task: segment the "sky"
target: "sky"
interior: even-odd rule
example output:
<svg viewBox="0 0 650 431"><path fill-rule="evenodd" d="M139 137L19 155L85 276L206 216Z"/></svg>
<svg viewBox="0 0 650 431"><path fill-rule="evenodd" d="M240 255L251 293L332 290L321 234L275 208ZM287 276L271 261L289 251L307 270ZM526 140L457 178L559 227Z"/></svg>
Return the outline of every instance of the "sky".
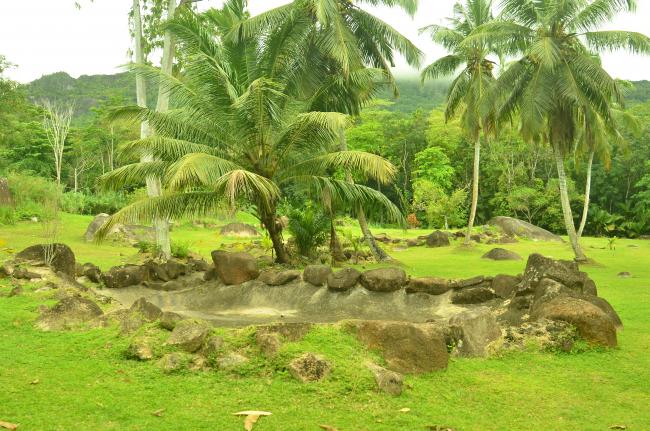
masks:
<svg viewBox="0 0 650 431"><path fill-rule="evenodd" d="M82 6L80 10L75 7L75 0L0 0L0 53L16 66L5 73L12 79L25 83L54 72L64 71L75 77L85 74L110 74L120 72L120 66L129 61L127 55L131 42L128 30L128 13L132 0L77 0ZM418 29L430 24L444 24L444 18L449 15L456 0L420 0L420 8L414 20L400 10L377 7L363 6L368 10L394 27L411 40L426 53L428 63L445 54L444 50L433 44L426 35L418 36ZM605 68L616 78L635 80L650 79L650 57L633 56L626 53L612 53L603 56ZM647 32L650 16L650 0L638 0L639 6L636 14L622 14L607 28ZM249 0L249 6L253 15L286 3L290 0ZM396 74L416 74L403 61L397 65ZM201 0L201 8L220 7L222 0Z"/></svg>

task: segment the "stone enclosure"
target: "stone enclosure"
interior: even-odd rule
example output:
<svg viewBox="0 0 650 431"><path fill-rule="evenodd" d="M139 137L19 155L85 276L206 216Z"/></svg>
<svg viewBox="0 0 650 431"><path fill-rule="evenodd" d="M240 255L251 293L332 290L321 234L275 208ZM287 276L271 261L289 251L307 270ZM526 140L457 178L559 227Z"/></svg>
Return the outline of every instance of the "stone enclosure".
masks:
<svg viewBox="0 0 650 431"><path fill-rule="evenodd" d="M68 246L57 244L52 246L36 245L18 253L13 261L4 263L0 270L1 275L13 278L18 285L27 279L42 286L36 291L51 291L58 302L51 308L43 307L36 325L44 330L60 330L74 327L118 325L120 334L133 338L126 355L139 360L157 360L163 370L219 368L232 369L247 363L249 359L235 351L226 351L223 338L213 335L213 327L241 328L253 326L255 343L264 356L272 357L288 342L300 340L316 325L334 325L355 335L359 342L384 356L385 368L373 363L368 365L380 389L393 394L401 392L402 373L422 373L446 368L450 356L486 356L503 349L516 349L533 340L541 347L568 351L579 338L593 345L612 347L617 345L616 334L622 323L616 312L606 300L597 296L596 284L574 262L551 259L537 254L529 255L523 275L478 276L468 279L451 280L433 277L411 278L399 266L360 271L352 267L336 270L324 265L310 265L301 270L276 267L260 268L256 258L246 253L212 252L212 262L192 258L114 267L104 273L92 263L78 264ZM315 352L296 358L286 366L291 375L304 382L326 378L333 364ZM142 330L153 325L170 332L162 341Z"/></svg>

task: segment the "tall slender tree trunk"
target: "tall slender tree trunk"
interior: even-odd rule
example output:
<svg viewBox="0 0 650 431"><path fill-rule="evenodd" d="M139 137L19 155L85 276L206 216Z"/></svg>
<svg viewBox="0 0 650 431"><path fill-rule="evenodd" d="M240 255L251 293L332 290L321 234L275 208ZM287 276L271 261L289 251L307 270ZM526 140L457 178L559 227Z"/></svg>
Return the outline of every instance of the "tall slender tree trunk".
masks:
<svg viewBox="0 0 650 431"><path fill-rule="evenodd" d="M333 262L342 262L346 260L345 255L336 231L334 215L333 212L330 218L330 250Z"/></svg>
<svg viewBox="0 0 650 431"><path fill-rule="evenodd" d="M558 175L560 196L564 219L565 224L568 236L575 254L575 260L581 262L587 261L587 258L582 249L576 232L568 193L566 174L564 166L564 159L562 153L557 145L553 144L553 149Z"/></svg>
<svg viewBox="0 0 650 431"><path fill-rule="evenodd" d="M480 133L475 143L474 150L473 170L472 185L471 206L464 244L468 246L471 242L471 236L476 214L478 201L480 168L480 156L481 146Z"/></svg>
<svg viewBox="0 0 650 431"><path fill-rule="evenodd" d="M289 255L285 247L282 236L282 229L279 225L275 208L271 208L268 212L263 209L260 213L260 218L262 223L266 229L273 244L276 256L276 262L282 264L289 263L290 260Z"/></svg>
<svg viewBox="0 0 650 431"><path fill-rule="evenodd" d="M357 210L357 218L365 241L369 247L374 257L377 261L391 261L392 259L377 243L369 227L363 208L359 207ZM340 140L340 151L347 151L347 143L344 131L342 129L339 136ZM346 171L346 180L352 184L354 181L349 171Z"/></svg>
<svg viewBox="0 0 650 431"><path fill-rule="evenodd" d="M577 235L579 240L581 238L587 221L590 202L590 196L591 182L593 161L595 153L594 149L590 150L587 166L587 173L585 189L584 205L581 219Z"/></svg>

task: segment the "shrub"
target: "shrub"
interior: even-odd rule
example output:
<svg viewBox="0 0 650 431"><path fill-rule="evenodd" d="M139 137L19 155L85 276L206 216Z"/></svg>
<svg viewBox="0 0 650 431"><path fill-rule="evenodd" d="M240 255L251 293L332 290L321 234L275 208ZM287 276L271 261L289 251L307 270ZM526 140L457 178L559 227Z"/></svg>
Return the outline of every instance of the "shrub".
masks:
<svg viewBox="0 0 650 431"><path fill-rule="evenodd" d="M89 215L95 215L101 213L113 214L131 202L131 198L128 194L117 192L104 192L97 194L89 194L78 192L70 192L64 194L61 201L63 211L71 213Z"/></svg>
<svg viewBox="0 0 650 431"><path fill-rule="evenodd" d="M0 225L11 225L15 224L16 220L16 215L14 210L12 207L2 206L0 208Z"/></svg>
<svg viewBox="0 0 650 431"><path fill-rule="evenodd" d="M187 258L190 256L191 252L190 248L191 244L187 242L171 242L171 253L173 257L184 259L182 258Z"/></svg>
<svg viewBox="0 0 650 431"><path fill-rule="evenodd" d="M57 201L59 194L59 189L55 183L46 179L19 173L11 173L7 175L9 186L14 202L15 208L13 220L16 221L28 220L35 216L40 220L51 220L54 216L55 211L52 211L53 203Z"/></svg>
<svg viewBox="0 0 650 431"><path fill-rule="evenodd" d="M319 246L325 244L329 236L330 219L321 211L308 206L306 209L302 210L295 209L290 213L288 229L292 235L299 253L304 256L311 257Z"/></svg>

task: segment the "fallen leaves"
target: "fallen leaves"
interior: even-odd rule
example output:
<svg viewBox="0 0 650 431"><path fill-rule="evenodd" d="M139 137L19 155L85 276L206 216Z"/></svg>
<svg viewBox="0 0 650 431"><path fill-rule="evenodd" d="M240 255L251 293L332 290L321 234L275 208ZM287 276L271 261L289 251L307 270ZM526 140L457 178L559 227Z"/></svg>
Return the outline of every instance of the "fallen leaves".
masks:
<svg viewBox="0 0 650 431"><path fill-rule="evenodd" d="M8 430L12 430L12 431L17 429L19 425L17 424L12 423L3 421L0 421L0 428L3 428Z"/></svg>
<svg viewBox="0 0 650 431"><path fill-rule="evenodd" d="M243 411L232 414L238 416L245 416L244 423L244 429L247 431L252 431L254 424L257 423L258 419L263 416L268 416L272 414L272 413L264 411Z"/></svg>

